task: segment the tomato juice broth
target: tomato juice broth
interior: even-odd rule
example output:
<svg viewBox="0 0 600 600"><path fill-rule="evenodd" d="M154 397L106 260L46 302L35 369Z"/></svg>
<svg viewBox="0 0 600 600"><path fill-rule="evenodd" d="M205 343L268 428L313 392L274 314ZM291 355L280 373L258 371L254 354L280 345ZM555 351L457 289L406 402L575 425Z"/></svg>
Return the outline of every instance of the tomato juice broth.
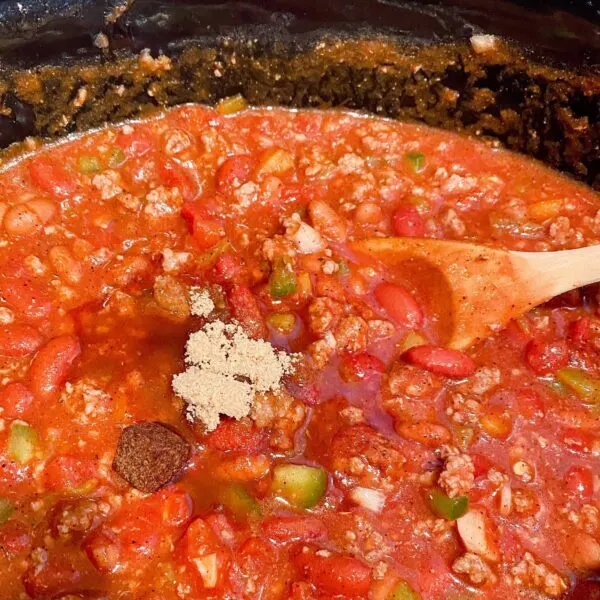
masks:
<svg viewBox="0 0 600 600"><path fill-rule="evenodd" d="M470 240L515 250L548 251L599 243L600 205L597 194L527 159L448 132L336 111L245 110L228 115L190 104L143 121L105 128L40 150L7 166L0 174L0 363L3 375L0 403L0 598L240 598L265 599L368 598L372 600L561 597L580 579L600 570L600 416L600 321L596 287L575 291L534 310L465 354L443 350L443 318L430 307L433 272L393 272L354 256L351 240L396 235ZM221 319L238 321L251 335L305 356L300 373L286 381L281 397L257 399L257 413L240 421L225 420L212 434L185 419L184 402L171 391L171 377L184 369L184 341L206 321L189 313L190 287L210 287ZM123 427L145 421L168 423L193 445L187 468L170 485L151 495L134 490L110 468ZM302 464L327 474L327 490L304 507L273 492L276 465Z"/></svg>

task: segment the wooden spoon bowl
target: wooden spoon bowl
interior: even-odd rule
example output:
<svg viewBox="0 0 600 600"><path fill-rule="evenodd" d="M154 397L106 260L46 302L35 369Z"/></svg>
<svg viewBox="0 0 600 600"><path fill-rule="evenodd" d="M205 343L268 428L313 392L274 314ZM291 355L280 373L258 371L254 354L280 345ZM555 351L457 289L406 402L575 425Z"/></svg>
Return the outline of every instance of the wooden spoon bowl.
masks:
<svg viewBox="0 0 600 600"><path fill-rule="evenodd" d="M551 252L522 252L510 251L459 241L413 238L374 238L354 242L353 250L374 259L388 267L395 268L417 261L424 261L436 269L443 277L448 295L446 315L448 331L446 346L456 349L464 349L505 327L509 321L557 295L584 285L600 281L600 245L571 250Z"/></svg>

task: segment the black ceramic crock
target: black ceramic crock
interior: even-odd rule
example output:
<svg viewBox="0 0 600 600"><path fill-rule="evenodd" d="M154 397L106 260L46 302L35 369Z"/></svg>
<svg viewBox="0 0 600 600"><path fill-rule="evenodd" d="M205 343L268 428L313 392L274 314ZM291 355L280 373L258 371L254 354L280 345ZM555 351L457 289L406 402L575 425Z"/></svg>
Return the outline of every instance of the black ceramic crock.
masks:
<svg viewBox="0 0 600 600"><path fill-rule="evenodd" d="M341 106L466 132L530 155L600 190L600 2L596 0L420 0L247 0L243 2L205 2L198 0L0 0L0 147L8 157L28 135L52 138L134 116L157 108L192 101L209 103L240 92L253 104L330 107ZM472 50L470 37L482 33L500 35L505 41L502 53L479 55ZM592 577L580 582L568 595L573 600L600 600L600 581ZM140 65L139 53L147 49L152 57L169 57L152 70Z"/></svg>

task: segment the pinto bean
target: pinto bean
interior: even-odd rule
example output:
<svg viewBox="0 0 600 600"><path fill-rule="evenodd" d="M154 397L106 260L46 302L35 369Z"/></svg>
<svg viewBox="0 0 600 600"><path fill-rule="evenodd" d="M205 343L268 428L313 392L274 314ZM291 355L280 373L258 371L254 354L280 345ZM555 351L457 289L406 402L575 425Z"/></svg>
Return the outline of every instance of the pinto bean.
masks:
<svg viewBox="0 0 600 600"><path fill-rule="evenodd" d="M73 256L69 249L64 246L56 246L51 248L48 255L51 263L57 274L68 284L75 285L80 282L83 275L82 265Z"/></svg>
<svg viewBox="0 0 600 600"><path fill-rule="evenodd" d="M329 204L322 200L312 200L308 206L308 211L312 224L323 236L329 240L337 242L342 242L346 240L348 232L347 223Z"/></svg>
<svg viewBox="0 0 600 600"><path fill-rule="evenodd" d="M230 481L243 482L261 478L269 472L271 462L269 458L262 454L252 456L245 456L241 455L228 459L223 460L217 467L214 474L221 479Z"/></svg>
<svg viewBox="0 0 600 600"><path fill-rule="evenodd" d="M41 230L41 222L37 214L26 205L20 204L9 208L4 216L3 224L7 233L12 236L24 236L33 235Z"/></svg>
<svg viewBox="0 0 600 600"><path fill-rule="evenodd" d="M57 208L55 204L49 201L41 199L36 199L30 201L26 203L27 208L35 213L42 224L48 223L54 216L56 214Z"/></svg>
<svg viewBox="0 0 600 600"><path fill-rule="evenodd" d="M354 216L355 221L360 224L376 224L381 221L382 215L382 210L380 206L374 203L367 202L359 205L356 209Z"/></svg>

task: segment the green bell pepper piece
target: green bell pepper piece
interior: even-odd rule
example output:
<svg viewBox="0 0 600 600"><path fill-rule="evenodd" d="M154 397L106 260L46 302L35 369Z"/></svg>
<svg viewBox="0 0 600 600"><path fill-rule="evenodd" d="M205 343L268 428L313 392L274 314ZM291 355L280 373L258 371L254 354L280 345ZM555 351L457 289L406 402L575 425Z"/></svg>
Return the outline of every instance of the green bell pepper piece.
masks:
<svg viewBox="0 0 600 600"><path fill-rule="evenodd" d="M297 288L297 284L296 275L290 261L282 257L275 260L269 281L269 288L272 297L277 298L287 297L295 292Z"/></svg>
<svg viewBox="0 0 600 600"><path fill-rule="evenodd" d="M556 379L562 384L569 388L581 398L595 404L600 403L600 379L594 378L590 376L581 369L573 368L563 368L556 372Z"/></svg>
<svg viewBox="0 0 600 600"><path fill-rule="evenodd" d="M244 486L237 484L233 484L221 490L218 496L220 501L224 507L228 509L237 520L242 521L252 520L260 518L261 514L261 510L259 505L256 501L248 492Z"/></svg>
<svg viewBox="0 0 600 600"><path fill-rule="evenodd" d="M282 497L292 505L301 508L308 509L314 507L325 494L327 487L328 479L326 471L322 468L295 464L280 464L275 467L273 471L272 490L275 494Z"/></svg>
<svg viewBox="0 0 600 600"><path fill-rule="evenodd" d="M85 173L93 173L98 172L102 169L99 161L96 157L92 156L80 156L78 160L78 167L80 172Z"/></svg>
<svg viewBox="0 0 600 600"><path fill-rule="evenodd" d="M419 173L423 171L425 167L426 163L426 159L425 155L421 152L409 152L405 154L405 158L408 163L414 171L414 172Z"/></svg>
<svg viewBox="0 0 600 600"><path fill-rule="evenodd" d="M33 458L38 442L37 432L29 424L19 421L14 421L11 426L8 439L8 455L17 462L24 465L30 462Z"/></svg>
<svg viewBox="0 0 600 600"><path fill-rule="evenodd" d="M9 501L3 498L0 498L0 525L4 524L10 518L14 511L14 505Z"/></svg>
<svg viewBox="0 0 600 600"><path fill-rule="evenodd" d="M456 520L465 514L468 510L469 505L467 496L460 496L453 498L451 498L438 489L433 489L428 494L428 500L431 510L440 517L450 520Z"/></svg>
<svg viewBox="0 0 600 600"><path fill-rule="evenodd" d="M396 586L387 600L421 600L421 595L414 591L410 585L405 581L400 581Z"/></svg>

